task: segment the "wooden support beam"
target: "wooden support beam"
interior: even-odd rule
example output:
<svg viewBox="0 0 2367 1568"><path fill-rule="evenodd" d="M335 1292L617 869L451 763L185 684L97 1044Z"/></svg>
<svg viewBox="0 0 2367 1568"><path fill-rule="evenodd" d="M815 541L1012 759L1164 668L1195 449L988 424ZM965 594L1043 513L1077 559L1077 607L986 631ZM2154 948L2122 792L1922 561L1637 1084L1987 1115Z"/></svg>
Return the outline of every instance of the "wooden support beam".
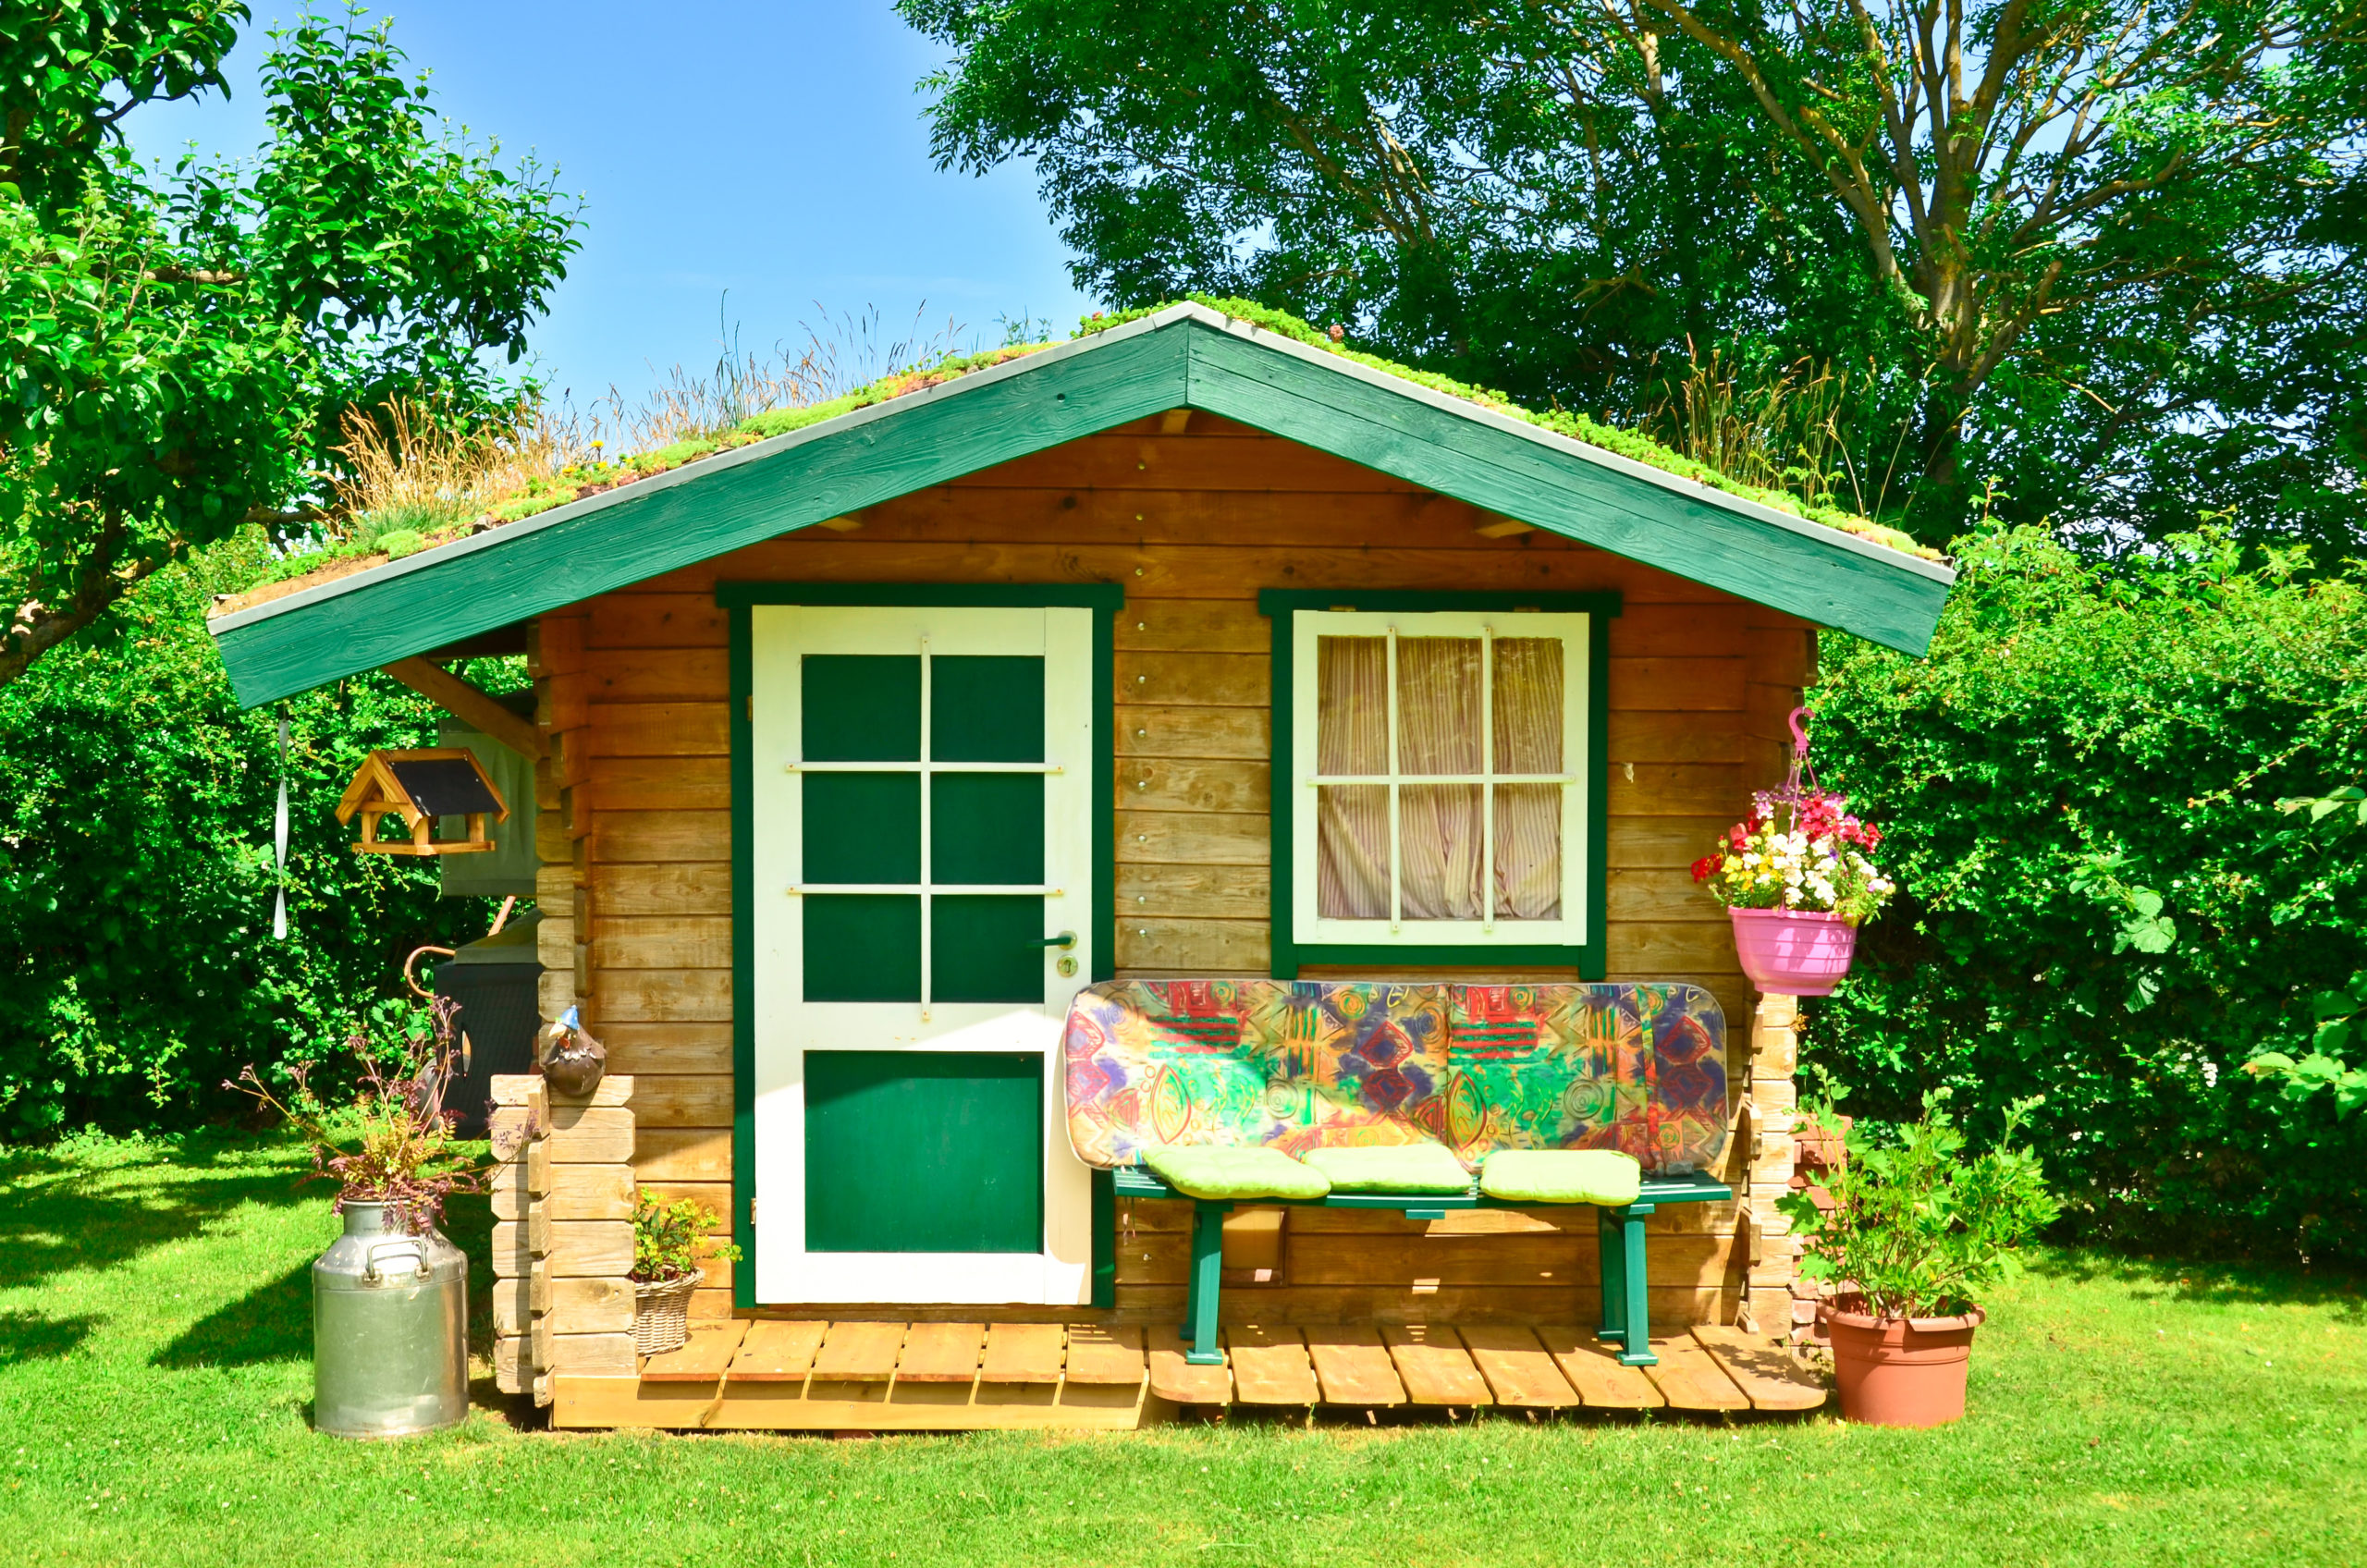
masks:
<svg viewBox="0 0 2367 1568"><path fill-rule="evenodd" d="M513 713L490 695L423 657L407 657L384 666L384 672L428 698L438 706L530 759L540 760L546 753L539 731L533 721ZM521 803L511 802L513 811Z"/></svg>

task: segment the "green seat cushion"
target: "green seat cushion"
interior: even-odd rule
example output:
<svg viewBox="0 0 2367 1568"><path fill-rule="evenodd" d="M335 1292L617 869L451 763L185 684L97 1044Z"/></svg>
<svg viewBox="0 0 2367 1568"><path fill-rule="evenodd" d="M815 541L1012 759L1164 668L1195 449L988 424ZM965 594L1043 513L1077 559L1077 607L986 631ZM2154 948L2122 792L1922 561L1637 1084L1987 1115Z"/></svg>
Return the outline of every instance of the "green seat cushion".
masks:
<svg viewBox="0 0 2367 1568"><path fill-rule="evenodd" d="M1504 1201L1546 1204L1588 1204L1616 1207L1637 1202L1640 1194L1640 1166L1629 1155L1605 1150L1503 1150L1490 1153L1483 1163L1479 1183L1484 1194Z"/></svg>
<svg viewBox="0 0 2367 1568"><path fill-rule="evenodd" d="M1368 1194L1448 1194L1467 1193L1471 1178L1462 1164L1445 1146L1431 1142L1401 1145L1323 1147L1309 1151L1303 1158L1306 1164L1323 1173L1335 1192Z"/></svg>
<svg viewBox="0 0 2367 1568"><path fill-rule="evenodd" d="M1318 1200L1328 1194L1331 1185L1322 1173L1275 1149L1260 1146L1149 1146L1141 1153L1145 1165L1176 1190L1194 1198Z"/></svg>

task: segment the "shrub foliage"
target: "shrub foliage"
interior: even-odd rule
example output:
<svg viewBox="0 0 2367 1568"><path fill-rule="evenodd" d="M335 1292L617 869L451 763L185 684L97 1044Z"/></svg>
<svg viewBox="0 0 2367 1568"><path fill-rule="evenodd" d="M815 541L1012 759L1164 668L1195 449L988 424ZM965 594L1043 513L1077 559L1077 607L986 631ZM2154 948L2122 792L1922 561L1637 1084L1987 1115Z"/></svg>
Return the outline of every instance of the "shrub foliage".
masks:
<svg viewBox="0 0 2367 1568"><path fill-rule="evenodd" d="M249 1061L282 1084L291 1065L331 1056L349 1034L388 1034L387 1013L406 1011L398 967L412 947L482 936L489 919L484 900L438 900L434 867L394 857L356 855L333 815L337 800L370 747L434 744L436 714L424 700L383 677L355 678L255 712L239 712L202 623L210 594L247 586L265 570L265 548L252 533L135 589L113 635L67 643L0 693L0 1140L96 1124L113 1131L179 1126L244 1106L221 1084ZM290 720L289 939L274 941L272 828L278 777L276 723Z"/></svg>
<svg viewBox="0 0 2367 1568"><path fill-rule="evenodd" d="M2263 1050L2303 1055L2318 1024L2318 1001L2367 964L2367 869L2352 845L2275 808L2280 797L2318 794L2367 775L2367 605L2356 577L2302 572L2289 559L2246 557L2217 535L2190 535L2159 557L2100 563L2028 529L1974 543L1928 661L1832 638L1816 705L1815 749L1824 778L1892 828L1884 854L1903 890L1899 908L1864 932L1856 973L1810 1023L1810 1047L1877 1115L1909 1121L1927 1090L1950 1087L1977 1138L1993 1139L2012 1102L2042 1094L2030 1133L2081 1231L2128 1241L2367 1260L2367 1215L2358 1201L2367 1117L2338 1115L2334 1095L2297 1096L2241 1070Z"/></svg>

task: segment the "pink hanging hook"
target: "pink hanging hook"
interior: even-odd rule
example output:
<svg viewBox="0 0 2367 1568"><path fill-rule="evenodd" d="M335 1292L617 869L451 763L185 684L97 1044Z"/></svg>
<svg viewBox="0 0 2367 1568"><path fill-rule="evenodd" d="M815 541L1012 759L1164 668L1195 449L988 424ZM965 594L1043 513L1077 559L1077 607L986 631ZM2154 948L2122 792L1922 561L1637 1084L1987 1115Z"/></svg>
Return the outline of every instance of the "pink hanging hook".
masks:
<svg viewBox="0 0 2367 1568"><path fill-rule="evenodd" d="M1806 758L1809 744L1808 736L1801 720L1811 711L1803 705L1795 708L1790 714L1788 723L1793 741L1793 748L1796 758Z"/></svg>

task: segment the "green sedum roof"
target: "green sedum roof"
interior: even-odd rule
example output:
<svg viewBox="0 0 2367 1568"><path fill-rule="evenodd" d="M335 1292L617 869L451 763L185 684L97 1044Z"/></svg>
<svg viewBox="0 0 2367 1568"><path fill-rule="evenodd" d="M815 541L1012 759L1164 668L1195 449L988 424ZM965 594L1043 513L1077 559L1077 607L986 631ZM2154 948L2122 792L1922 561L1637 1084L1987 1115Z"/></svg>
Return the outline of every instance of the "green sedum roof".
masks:
<svg viewBox="0 0 2367 1568"><path fill-rule="evenodd" d="M1196 407L1809 619L1917 654L1925 646L1954 574L1876 523L1803 510L1794 499L1737 485L1652 443L1572 414L1525 410L1494 395L1334 346L1303 322L1240 301L1193 301L1087 323L1072 341L999 349L888 378L829 403L756 415L729 434L560 475L560 483L524 491L403 559L351 558L251 594L211 623L242 703L264 702L1173 407Z"/></svg>

